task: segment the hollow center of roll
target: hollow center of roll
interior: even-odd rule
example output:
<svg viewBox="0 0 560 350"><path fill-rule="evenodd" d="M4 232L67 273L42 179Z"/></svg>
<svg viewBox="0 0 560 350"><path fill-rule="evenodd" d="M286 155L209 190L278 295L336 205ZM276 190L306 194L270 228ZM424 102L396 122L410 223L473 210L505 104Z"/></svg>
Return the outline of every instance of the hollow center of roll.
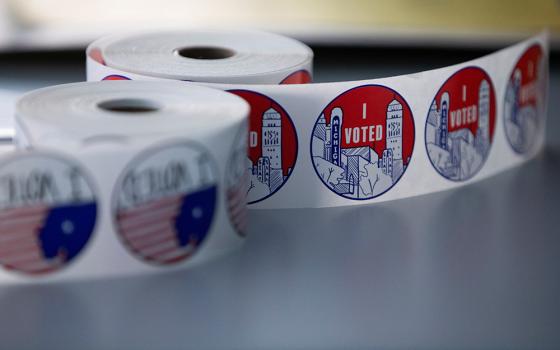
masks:
<svg viewBox="0 0 560 350"><path fill-rule="evenodd" d="M154 112L160 109L160 106L156 102L146 99L139 99L128 98L124 99L115 99L102 102L98 103L98 107L104 110L112 112L141 113Z"/></svg>
<svg viewBox="0 0 560 350"><path fill-rule="evenodd" d="M176 49L175 52L178 55L186 58L206 60L210 60L223 59L231 57L235 55L235 51L226 48L216 47L204 47L188 47Z"/></svg>

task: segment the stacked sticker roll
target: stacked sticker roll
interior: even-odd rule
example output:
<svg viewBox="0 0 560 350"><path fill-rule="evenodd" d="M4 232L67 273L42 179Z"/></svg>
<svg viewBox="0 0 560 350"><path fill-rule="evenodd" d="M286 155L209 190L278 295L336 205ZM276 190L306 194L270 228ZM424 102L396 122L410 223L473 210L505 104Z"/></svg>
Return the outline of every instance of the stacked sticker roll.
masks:
<svg viewBox="0 0 560 350"><path fill-rule="evenodd" d="M373 203L446 190L485 178L529 159L541 149L544 143L548 68L548 47L546 33L487 56L457 65L415 74L379 79L323 84L283 85L291 82L304 83L311 79L311 51L295 41L267 33L184 31L115 36L92 43L87 51L87 76L90 81L123 79L142 80L182 80L186 84L204 84L225 90L242 97L251 105L246 166L249 177L248 203L251 208L315 208Z"/></svg>
<svg viewBox="0 0 560 350"><path fill-rule="evenodd" d="M46 280L55 280L128 275L196 264L237 246L243 240L241 236L246 218L245 201L246 185L245 158L237 155L246 151L248 106L242 99L219 90L173 82L102 82L70 84L41 89L24 96L17 105L16 132L17 145L4 147L0 161L0 263L5 269L0 272L0 281L25 281L36 276L44 276Z"/></svg>

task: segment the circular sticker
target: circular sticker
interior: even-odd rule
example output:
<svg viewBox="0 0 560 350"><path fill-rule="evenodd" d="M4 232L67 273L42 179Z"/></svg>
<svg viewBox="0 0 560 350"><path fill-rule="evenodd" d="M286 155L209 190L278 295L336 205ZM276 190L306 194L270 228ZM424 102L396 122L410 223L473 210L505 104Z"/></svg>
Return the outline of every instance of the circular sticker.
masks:
<svg viewBox="0 0 560 350"><path fill-rule="evenodd" d="M425 137L426 148L430 161L439 174L452 181L464 181L474 176L482 167L487 157L492 143L495 126L496 109L495 94L491 79L485 71L477 67L467 67L456 72L444 83L437 93L431 104L426 122Z"/></svg>
<svg viewBox="0 0 560 350"><path fill-rule="evenodd" d="M277 103L269 97L252 91L240 90L229 90L233 93L245 99L249 104L251 108L249 123L248 157L247 166L249 173L249 185L247 195L248 204L252 204L263 200L273 195L288 181L296 162L298 148L296 131L293 123L286 111Z"/></svg>
<svg viewBox="0 0 560 350"><path fill-rule="evenodd" d="M123 80L131 80L130 78L120 75L119 75L113 74L115 75L110 75L105 77L102 79L103 81L108 80L108 81Z"/></svg>
<svg viewBox="0 0 560 350"><path fill-rule="evenodd" d="M305 84L310 83L312 82L312 78L310 73L306 70L300 70L292 73L280 82L280 84Z"/></svg>
<svg viewBox="0 0 560 350"><path fill-rule="evenodd" d="M319 178L332 191L346 199L363 200L374 198L386 192L397 183L408 167L413 151L415 134L412 113L406 101L395 91L387 87L378 85L365 85L348 90L337 97L326 106L318 118L313 129L311 145L312 163Z"/></svg>
<svg viewBox="0 0 560 350"><path fill-rule="evenodd" d="M241 236L246 236L247 218L247 195L249 176L249 170L247 166L247 125L245 125L237 132L227 166L226 187L227 185L227 203L230 220L236 231Z"/></svg>
<svg viewBox="0 0 560 350"><path fill-rule="evenodd" d="M61 269L80 254L89 240L96 225L97 205L92 185L77 164L67 159L45 153L29 153L18 155L3 162L0 168L0 262L5 268L27 274L43 274Z"/></svg>
<svg viewBox="0 0 560 350"><path fill-rule="evenodd" d="M218 178L215 164L209 152L199 145L188 142L155 147L141 154L128 165L117 183L114 195L114 220L117 231L127 247L141 260L157 264L171 264L176 263L192 255L206 238L212 223L216 209Z"/></svg>
<svg viewBox="0 0 560 350"><path fill-rule="evenodd" d="M525 153L531 149L534 143L540 127L544 124L541 119L544 114L544 103L546 92L546 65L543 48L539 45L535 44L525 51L513 69L506 89L504 105L504 126L507 139L514 151L521 154Z"/></svg>

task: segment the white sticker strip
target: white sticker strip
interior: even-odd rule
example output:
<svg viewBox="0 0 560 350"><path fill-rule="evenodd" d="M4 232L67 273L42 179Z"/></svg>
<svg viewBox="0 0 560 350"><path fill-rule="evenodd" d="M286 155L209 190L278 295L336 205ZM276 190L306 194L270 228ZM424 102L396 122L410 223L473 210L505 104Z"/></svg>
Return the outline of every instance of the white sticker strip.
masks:
<svg viewBox="0 0 560 350"><path fill-rule="evenodd" d="M126 79L139 80L174 79L202 83L228 91L244 98L251 105L246 166L250 179L248 198L249 208L283 208L328 207L375 203L445 190L480 180L523 162L537 154L544 144L544 137L548 76L548 41L545 33L487 56L457 65L414 74L378 79L324 84L274 85L283 83L307 83L311 77L311 52L296 41L266 33L184 32L130 35L106 38L89 45L87 59L87 73L89 81Z"/></svg>
<svg viewBox="0 0 560 350"><path fill-rule="evenodd" d="M18 150L5 148L0 159L0 264L4 268L0 273L0 282L47 281L132 275L195 265L238 246L243 240L247 175L241 171L246 161L231 152L236 149L246 150L248 105L240 98L219 90L175 82L132 82L128 81L68 84L38 90L24 96L17 105L16 114ZM230 181L230 174L238 173L234 187Z"/></svg>

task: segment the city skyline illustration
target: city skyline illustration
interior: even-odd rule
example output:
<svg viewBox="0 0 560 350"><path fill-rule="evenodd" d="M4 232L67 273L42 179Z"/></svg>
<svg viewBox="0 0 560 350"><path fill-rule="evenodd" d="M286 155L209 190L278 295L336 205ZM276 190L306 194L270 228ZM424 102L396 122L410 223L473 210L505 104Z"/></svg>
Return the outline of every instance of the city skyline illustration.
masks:
<svg viewBox="0 0 560 350"><path fill-rule="evenodd" d="M227 90L242 98L250 104L248 147L248 152L245 156L244 166L248 173L247 203L252 204L266 199L278 191L288 180L296 164L298 149L298 141L295 127L287 112L274 100L263 94L248 90Z"/></svg>
<svg viewBox="0 0 560 350"><path fill-rule="evenodd" d="M249 174L248 202L250 203L266 197L276 192L284 183L291 173L292 167L287 166L283 158L283 142L282 138L283 122L282 117L279 111L273 107L270 107L261 114L261 125L260 132L250 135L249 145L260 146L260 155L255 163L250 157L247 160L247 167Z"/></svg>

